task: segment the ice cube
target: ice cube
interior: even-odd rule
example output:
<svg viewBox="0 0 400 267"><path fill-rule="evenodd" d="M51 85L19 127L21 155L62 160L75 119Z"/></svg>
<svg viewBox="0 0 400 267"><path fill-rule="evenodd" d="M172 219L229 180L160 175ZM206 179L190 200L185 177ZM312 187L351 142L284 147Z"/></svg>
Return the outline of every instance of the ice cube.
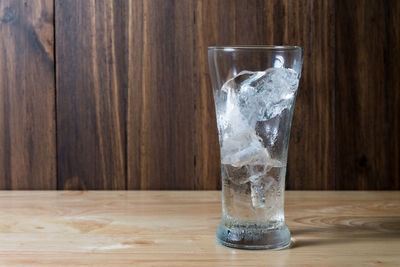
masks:
<svg viewBox="0 0 400 267"><path fill-rule="evenodd" d="M294 70L285 68L271 68L265 71L265 75L256 83L251 83L250 86L255 86L258 92L258 96L262 101L264 105L260 105L262 110L258 119L260 121L269 119L281 114L283 110L288 109L292 106L294 98L296 94L297 89L299 80L298 74Z"/></svg>
<svg viewBox="0 0 400 267"><path fill-rule="evenodd" d="M222 167L223 172L226 178L233 182L235 184L240 185L244 184L248 182L249 172L248 167L246 166L239 167L235 167L231 165L223 164Z"/></svg>
<svg viewBox="0 0 400 267"><path fill-rule="evenodd" d="M261 208L265 207L266 203L265 191L266 192L268 192L270 187L274 185L276 182L274 178L270 176L266 176L264 175L262 176L254 176L250 177L250 184L251 196L252 204L254 208Z"/></svg>
<svg viewBox="0 0 400 267"><path fill-rule="evenodd" d="M254 145L250 145L250 146L236 152L229 154L224 154L222 157L222 163L225 164L230 164L235 167L238 167L246 165L254 165L265 164L269 158L269 154L265 148L260 149Z"/></svg>
<svg viewBox="0 0 400 267"><path fill-rule="evenodd" d="M246 165L254 165L265 164L270 157L267 149L263 146L262 141L259 136L256 135L254 129L253 131L247 130L247 131L234 135L230 137L226 137L223 139L221 151L221 159L223 164L229 164L233 166L238 167Z"/></svg>
<svg viewBox="0 0 400 267"><path fill-rule="evenodd" d="M254 208L261 208L265 206L265 203L264 188L262 184L257 182L252 182L250 186L251 190L251 196L252 204Z"/></svg>
<svg viewBox="0 0 400 267"><path fill-rule="evenodd" d="M239 90L243 82L247 82L253 80L255 75L255 74L260 73L260 75L263 75L264 72L255 72L244 70L246 71L242 71L232 78L226 81L222 87L221 90L227 93L231 90L233 90L236 92Z"/></svg>
<svg viewBox="0 0 400 267"><path fill-rule="evenodd" d="M257 121L265 120L273 117L279 115L282 111L291 107L297 90L299 80L299 76L296 71L286 68L270 68L265 71L258 71L254 72L248 71L243 71L234 77L230 79L222 86L222 90L227 96L227 102L226 111L231 110L234 105L250 127L254 127Z"/></svg>
<svg viewBox="0 0 400 267"><path fill-rule="evenodd" d="M261 137L263 141L264 146L269 147L273 147L276 142L280 136L278 135L279 133L279 129L281 121L281 116L276 116L268 120L262 121L257 121L256 126L256 131L257 135Z"/></svg>

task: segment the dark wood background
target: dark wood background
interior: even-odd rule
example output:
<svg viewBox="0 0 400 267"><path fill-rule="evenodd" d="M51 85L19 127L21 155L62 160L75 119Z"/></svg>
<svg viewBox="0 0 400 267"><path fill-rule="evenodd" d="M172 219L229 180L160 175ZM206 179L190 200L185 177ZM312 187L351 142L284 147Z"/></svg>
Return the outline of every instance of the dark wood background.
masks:
<svg viewBox="0 0 400 267"><path fill-rule="evenodd" d="M324 1L310 0L132 0L99 1L79 0L0 0L0 189L220 189L219 153L215 117L207 63L207 46L235 44L286 44L303 46L305 53L303 73L296 104L290 144L287 179L287 189L400 189L400 1L365 0L361 1L331 0Z"/></svg>

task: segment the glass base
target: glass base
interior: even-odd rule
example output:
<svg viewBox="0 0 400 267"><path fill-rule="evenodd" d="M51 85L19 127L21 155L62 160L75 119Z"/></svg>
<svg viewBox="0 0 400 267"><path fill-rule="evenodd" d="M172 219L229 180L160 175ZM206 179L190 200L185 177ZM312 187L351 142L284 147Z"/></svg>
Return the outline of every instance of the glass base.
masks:
<svg viewBox="0 0 400 267"><path fill-rule="evenodd" d="M225 246L234 248L243 249L275 249L275 250L287 248L290 244L290 240L291 236L289 230L285 224L281 227L276 229L262 230L258 229L240 228L229 228L221 223L217 231L216 236L217 242Z"/></svg>

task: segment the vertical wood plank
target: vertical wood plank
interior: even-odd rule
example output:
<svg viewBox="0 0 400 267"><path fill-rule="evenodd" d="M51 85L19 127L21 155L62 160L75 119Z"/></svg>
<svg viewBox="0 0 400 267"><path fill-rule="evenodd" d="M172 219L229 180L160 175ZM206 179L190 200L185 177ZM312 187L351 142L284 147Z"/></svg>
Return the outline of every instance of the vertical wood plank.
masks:
<svg viewBox="0 0 400 267"><path fill-rule="evenodd" d="M216 189L221 187L220 164L220 160L218 138L214 105L209 75L207 52L207 46L242 44L240 45L253 44L264 44L263 23L264 25L264 5L263 1L254 0L250 1L227 1L223 0L217 1L202 1L198 0L196 3L195 38L196 68L195 72L196 108L195 112L196 130L195 134L196 146L196 172L195 176L197 189Z"/></svg>
<svg viewBox="0 0 400 267"><path fill-rule="evenodd" d="M73 1L55 0L56 40L57 119L58 177L59 189L126 189L125 165L126 159L126 99L128 79L127 74L127 1Z"/></svg>
<svg viewBox="0 0 400 267"><path fill-rule="evenodd" d="M298 45L304 48L304 60L301 80L298 91L292 127L288 158L287 181L287 188L300 190L309 189L333 189L335 185L335 163L333 159L335 155L335 124L334 120L335 96L335 34L334 1L295 1L291 0L277 1L266 0L266 18L273 16L267 21L273 25L268 24L266 33L268 42L276 44Z"/></svg>
<svg viewBox="0 0 400 267"><path fill-rule="evenodd" d="M400 189L399 157L400 151L399 141L400 131L399 121L400 105L400 36L399 32L400 18L400 5L398 1L348 1L336 0L336 7L336 99L336 159L337 189Z"/></svg>
<svg viewBox="0 0 400 267"><path fill-rule="evenodd" d="M193 74L194 70L193 49L193 28L194 12L193 1L147 1L132 1L130 11L133 16L129 33L133 49L129 66L130 87L128 101L128 189L140 188L145 189L194 189L194 119L194 91Z"/></svg>
<svg viewBox="0 0 400 267"><path fill-rule="evenodd" d="M144 5L144 1L131 1L128 10L128 43L130 48L128 52L128 73L129 77L128 82L127 124L127 189L141 189L141 181L146 179L147 177L143 172L141 163L145 160L142 159L148 154L146 148L142 144L142 134L147 135L142 127L143 123L142 109L145 95L143 90L145 85L145 79L142 79L144 72L144 62L143 55L148 53L143 49L148 49L144 44L145 29L145 25Z"/></svg>
<svg viewBox="0 0 400 267"><path fill-rule="evenodd" d="M195 23L196 41L195 51L197 71L195 74L195 79L198 86L195 87L196 96L195 111L196 130L195 133L195 174L196 188L203 189L221 189L221 184L220 153L219 149L218 136L214 103L209 73L207 52L208 46L217 44L218 42L227 43L234 38L234 33L232 30L232 23L228 23L233 20L234 10L234 6L221 1L196 1L196 19ZM218 15L223 13L223 17ZM224 11L221 10L225 7Z"/></svg>
<svg viewBox="0 0 400 267"><path fill-rule="evenodd" d="M0 143L0 189L56 189L56 184L55 97L54 68L54 49L53 0L39 0L34 2L17 0L0 1Z"/></svg>

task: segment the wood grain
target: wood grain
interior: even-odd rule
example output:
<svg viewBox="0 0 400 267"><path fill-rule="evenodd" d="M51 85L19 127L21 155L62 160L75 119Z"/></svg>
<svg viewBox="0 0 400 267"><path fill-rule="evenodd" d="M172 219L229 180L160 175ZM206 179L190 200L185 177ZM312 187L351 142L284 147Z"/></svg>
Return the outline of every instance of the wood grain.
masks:
<svg viewBox="0 0 400 267"><path fill-rule="evenodd" d="M53 2L49 0L39 0L34 3L27 1L0 1L0 138L0 189L56 189L56 181L55 102L54 63L54 47Z"/></svg>
<svg viewBox="0 0 400 267"><path fill-rule="evenodd" d="M162 192L150 191L108 191L31 192L9 191L0 193L0 251L0 264L10 266L58 266L70 265L121 266L129 265L142 266L241 266L280 265L343 266L387 265L397 267L400 263L398 251L400 244L400 192L331 192L291 191L287 192L285 210L287 223L292 233L292 245L290 249L279 251L251 251L232 249L216 244L215 234L221 215L221 203L220 192L212 191L167 191Z"/></svg>
<svg viewBox="0 0 400 267"><path fill-rule="evenodd" d="M304 48L304 60L302 74L298 91L292 125L288 157L287 180L287 189L332 189L335 185L335 166L332 160L335 155L334 101L335 91L335 52L334 48L335 32L334 27L335 17L333 1L288 1L266 1L266 10L267 26L265 32L268 42L275 44L298 45Z"/></svg>
<svg viewBox="0 0 400 267"><path fill-rule="evenodd" d="M130 87L128 101L128 189L195 189L195 183L193 178L195 173L194 164L195 156L194 152L195 104L194 89L196 85L193 79L195 68L193 50L195 44L193 31L194 11L193 1L171 1L134 1L130 9L131 19L129 32L131 44L134 49L130 55L131 59L129 66Z"/></svg>
<svg viewBox="0 0 400 267"><path fill-rule="evenodd" d="M400 133L399 115L400 111L400 36L399 32L400 6L399 1L336 1L336 14L340 19L336 19L336 99L335 103L336 147L336 177L343 177L337 180L336 189L400 189L400 173L399 169L400 155L399 137Z"/></svg>
<svg viewBox="0 0 400 267"><path fill-rule="evenodd" d="M58 189L126 189L126 103L128 79L127 74L127 25L126 21L127 11L126 1L67 1L55 0L56 20L56 64L57 86L57 127Z"/></svg>
<svg viewBox="0 0 400 267"><path fill-rule="evenodd" d="M196 70L194 78L197 85L195 88L196 92L195 115L195 140L196 144L195 151L195 176L196 184L198 189L214 189L221 188L221 180L220 155L215 111L213 98L209 75L207 50L208 46L231 43L235 36L235 3L231 1L197 1L196 4L195 36L195 42L194 53L196 53ZM244 21L240 19L239 23Z"/></svg>

